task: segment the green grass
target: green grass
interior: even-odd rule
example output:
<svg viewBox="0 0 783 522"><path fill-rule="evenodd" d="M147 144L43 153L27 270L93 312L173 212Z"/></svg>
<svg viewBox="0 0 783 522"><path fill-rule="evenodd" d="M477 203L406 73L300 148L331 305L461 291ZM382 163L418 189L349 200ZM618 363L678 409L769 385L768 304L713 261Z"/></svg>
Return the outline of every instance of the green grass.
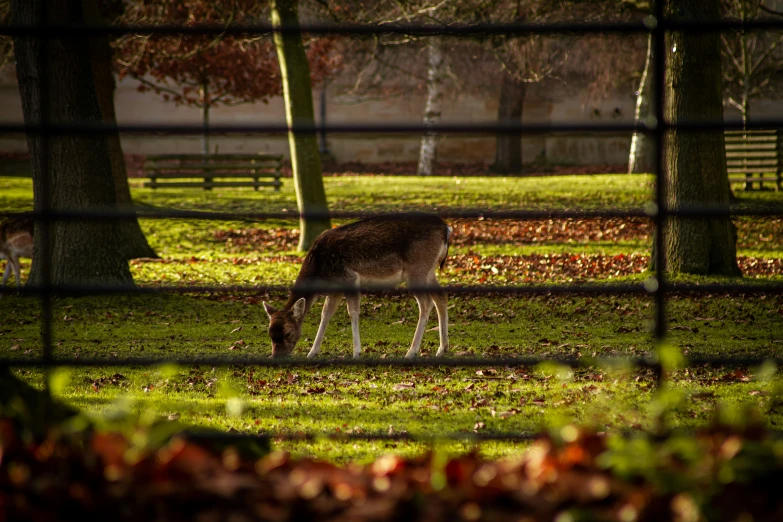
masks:
<svg viewBox="0 0 783 522"><path fill-rule="evenodd" d="M538 431L572 421L608 428L652 426L659 404L650 372L590 368L559 376L534 368L298 368L172 368L106 367L72 369L56 389L61 398L95 415L124 409L143 416L174 416L187 423L253 433L381 433L406 431L418 435ZM217 295L144 295L56 299L52 300L54 357L142 357L147 358L264 356L270 352L261 298L280 303L284 295ZM592 296L482 297L452 296L450 302L451 357L482 356L651 356L655 349L650 331L654 307L650 298L638 296ZM371 176L326 178L326 189L333 208L341 210L433 210L459 207L491 209L641 207L651 198L650 176L607 175L534 178L427 178ZM290 284L296 276L301 255L284 243L241 247L215 239L220 230L291 228L293 221L237 222L146 219L140 224L163 261L132 261L131 268L137 284ZM667 304L669 323L668 343L689 356L780 356L783 345L783 299L779 296L712 296L672 297ZM671 423L685 428L704 424L714 415L718 404L739 408L752 404L766 412L770 427L783 423L772 389L780 382L756 380L754 369L700 368L675 371L669 387L679 394L671 409ZM162 208L255 212L293 210L296 204L289 179L281 192L244 190L146 190L134 180L133 195L139 204ZM411 297L364 297L360 325L365 358L401 357L409 346L416 320L416 304ZM484 244L452 248L452 256L477 255L479 268L497 255L513 259L534 255L648 255L649 236L615 242L597 241ZM0 298L0 357L30 358L41 355L39 301L10 295ZM335 461L366 460L390 451L412 455L427 449L424 443L343 442L323 439L312 442L279 441L275 447ZM779 220L738 218L740 256L774 260L783 257L783 235ZM518 282L519 274L491 271L489 266L465 271L454 263L439 278L444 283L464 284ZM350 357L351 336L347 314L341 309L330 324L321 358ZM0 208L13 211L32 209L30 179L0 177ZM782 196L769 192L739 193L743 206L780 204ZM308 316L296 358L303 358L317 328L319 313L315 310ZM492 457L515 453L520 444L484 443L480 451ZM620 276L605 274L585 279L607 282L641 281L649 275L641 272ZM437 331L428 331L422 346L423 356L431 357L437 347ZM42 386L40 369L17 370L26 378ZM567 282L566 276L540 276L532 282ZM748 284L783 279L778 273L749 280ZM444 444L447 451L466 451L471 443ZM707 278L684 278L690 282L715 282Z"/></svg>

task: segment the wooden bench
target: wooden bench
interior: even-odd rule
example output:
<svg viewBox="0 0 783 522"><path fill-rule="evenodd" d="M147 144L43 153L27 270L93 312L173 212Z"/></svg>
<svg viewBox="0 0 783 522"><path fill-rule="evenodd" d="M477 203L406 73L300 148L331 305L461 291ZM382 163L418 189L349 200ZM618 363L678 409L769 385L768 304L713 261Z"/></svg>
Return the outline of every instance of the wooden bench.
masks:
<svg viewBox="0 0 783 522"><path fill-rule="evenodd" d="M783 183L782 169L783 165L783 136L776 130L751 130L747 131L725 131L725 145L729 180L733 182L745 182L745 190L753 190L753 183L757 183L761 191L764 182L772 182L776 191L780 190Z"/></svg>
<svg viewBox="0 0 783 522"><path fill-rule="evenodd" d="M145 176L151 180L144 183L145 187L153 188L168 187L200 187L207 191L217 187L253 187L257 191L259 187L270 186L279 191L282 185L281 176L283 155L249 154L215 154L211 155L191 154L167 154L148 156L144 164ZM229 181L215 181L219 178L250 178L253 180L241 181L233 179ZM167 181L173 179L186 179L188 178L200 178L204 181ZM263 178L273 178L267 181L259 181Z"/></svg>

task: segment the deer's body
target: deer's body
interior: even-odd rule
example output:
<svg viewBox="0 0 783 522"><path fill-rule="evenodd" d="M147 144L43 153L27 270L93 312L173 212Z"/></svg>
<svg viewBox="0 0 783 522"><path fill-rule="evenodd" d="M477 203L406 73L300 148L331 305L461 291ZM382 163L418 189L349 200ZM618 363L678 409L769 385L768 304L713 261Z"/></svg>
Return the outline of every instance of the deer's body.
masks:
<svg viewBox="0 0 783 522"><path fill-rule="evenodd" d="M329 321L345 296L352 327L354 357L359 357L361 350L358 326L360 296L359 287L394 287L404 282L410 287L438 287L435 271L445 263L452 229L437 216L423 214L415 217L381 217L367 219L326 231L318 237L305 258L288 300L279 311L264 302L264 306L270 318L269 334L272 339L274 357L291 354L301 334L302 322L318 294L308 291L308 287L339 287L343 290L332 292L322 290L318 293L326 296L319 328L308 358L318 355ZM413 341L406 357L413 357L418 354L426 323L434 305L438 314L440 337L439 357L448 349L448 327L447 302L444 292L414 292L419 308L419 319ZM357 292L345 291L345 288L355 288Z"/></svg>
<svg viewBox="0 0 783 522"><path fill-rule="evenodd" d="M31 258L33 249L33 221L24 219L8 219L0 224L0 259L4 259L8 261L6 265L2 280L2 287L5 287L11 272L13 269L17 289L20 285L21 277L19 261L19 257Z"/></svg>

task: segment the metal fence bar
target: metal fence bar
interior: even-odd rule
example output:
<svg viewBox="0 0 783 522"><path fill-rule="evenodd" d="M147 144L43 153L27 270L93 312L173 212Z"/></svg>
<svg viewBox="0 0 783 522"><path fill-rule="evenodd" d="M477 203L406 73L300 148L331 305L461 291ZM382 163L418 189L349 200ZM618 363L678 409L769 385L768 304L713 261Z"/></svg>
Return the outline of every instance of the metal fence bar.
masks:
<svg viewBox="0 0 783 522"><path fill-rule="evenodd" d="M338 219L351 219L375 217L386 217L390 219L415 218L422 216L421 211L341 211L319 212L276 211L270 212L232 212L162 209L149 210L142 207L135 211L127 211L111 209L101 210L53 210L45 215L35 211L0 211L0 217L36 219L48 219L60 221L78 221L114 219L118 220L145 219L181 219L204 220L246 221L317 219L325 218ZM656 207L609 210L597 209L528 210L448 209L435 211L428 213L447 219L524 220L557 219L630 218L647 218L654 219L658 211ZM768 206L731 208L721 205L691 205L675 208L667 208L668 216L685 217L725 217L736 216L783 217L783 206Z"/></svg>
<svg viewBox="0 0 783 522"><path fill-rule="evenodd" d="M228 433L209 433L187 432L181 435L185 440L198 441L218 441L231 443L262 441L266 442L270 441L309 442L320 440L327 440L351 442L367 441L414 442L426 444L431 444L444 441L470 443L493 442L528 442L547 436L541 433L522 432L516 433L482 432L458 432L439 435L413 435L406 432L389 434L379 433L353 433L349 432L335 433L270 433L260 432L256 434ZM682 436L695 436L700 430L686 429L674 429L671 434ZM627 435L631 435L640 431L631 429L611 429L603 433L621 433ZM769 431L769 436L773 439L783 439L783 430Z"/></svg>
<svg viewBox="0 0 783 522"><path fill-rule="evenodd" d="M654 289L655 309L654 336L660 348L666 334L666 276L664 268L665 228L668 212L666 200L666 186L664 176L665 154L665 134L666 130L664 108L665 82L665 34L663 22L664 18L664 0L658 0L654 2L655 22L651 36L653 40L654 49L652 98L655 104L654 112L656 120L655 133L654 137L656 150L653 166L655 177L655 197L656 211L654 217L655 230L653 239L654 243L652 257L655 273ZM662 365L658 364L655 369L657 386L661 386L665 377Z"/></svg>
<svg viewBox="0 0 783 522"><path fill-rule="evenodd" d="M298 368L342 367L347 368L374 368L381 367L414 368L429 367L442 368L477 368L500 367L508 368L533 367L542 364L552 363L573 368L643 368L657 370L659 363L656 357L565 357L561 358L548 356L516 357L421 357L417 359L368 357L353 360L347 352L345 358L318 359L272 358L268 356L224 357L162 357L158 358L114 357L84 358L65 357L46 360L39 358L0 358L0 366L31 367L36 368L126 366L152 367L165 365L226 367L239 366ZM683 367L714 366L758 366L771 362L783 365L783 357L696 357L684 359Z"/></svg>
<svg viewBox="0 0 783 522"><path fill-rule="evenodd" d="M665 292L675 294L708 294L723 293L746 294L783 294L783 283L774 282L722 283L707 283L703 284L658 282L654 277L645 282L634 284L612 283L567 283L555 285L539 284L517 285L419 285L408 287L359 287L348 285L304 285L296 288L297 292L304 294L359 292L365 295L402 296L418 292L445 293L452 295L629 295L655 296L662 287ZM221 294L232 293L253 294L288 293L292 287L285 285L128 285L51 285L46 289L40 286L26 286L18 290L21 295L39 295L47 292L63 296L130 294L182 294L205 293Z"/></svg>
<svg viewBox="0 0 783 522"><path fill-rule="evenodd" d="M51 83L50 51L51 41L47 36L49 23L46 6L42 3L44 7L40 10L38 24L41 30L37 40L38 46L37 67L39 71L38 82L38 107L41 112L40 119L41 132L39 136L40 154L39 160L40 180L38 185L39 197L38 205L41 216L40 225L40 246L42 250L41 277L41 318L42 362L50 367L53 360L52 339L52 294L51 290L52 272L51 253L52 255L50 214L52 209L51 181L52 175L50 157L51 152L50 127L52 123L50 116L50 102L49 95ZM44 370L44 388L45 392L44 415L49 416L53 408L51 392L49 384L49 372Z"/></svg>
<svg viewBox="0 0 783 522"><path fill-rule="evenodd" d="M623 133L640 132L654 134L660 122L653 127L644 123L518 123L446 122L435 124L407 123L395 123L379 124L361 122L357 123L339 123L317 124L295 123L291 125L270 123L226 124L210 124L210 134L286 134L290 131L303 134L319 134L325 132L336 134L346 133L363 134L423 134L429 132L445 134L505 134L608 133ZM182 123L156 124L116 124L89 121L77 122L51 122L46 131L52 134L101 134L118 132L122 134L140 134L199 135L203 133L203 125ZM751 120L744 127L741 122L701 121L683 121L670 125L671 128L696 131L749 130L783 126L783 118ZM40 125L28 123L0 122L0 133L17 134L30 133L34 134L42 131Z"/></svg>
<svg viewBox="0 0 783 522"><path fill-rule="evenodd" d="M321 440L356 442L362 441L369 442L385 441L392 442L414 442L428 444L444 441L472 443L489 442L528 442L540 438L541 433L504 433L460 432L435 435L411 435L406 432L398 433L355 433L347 432L325 433L271 433L261 432L257 435L236 433L186 433L182 435L186 440L197 441L216 441L237 443L243 441L294 441L310 442Z"/></svg>
<svg viewBox="0 0 783 522"><path fill-rule="evenodd" d="M360 36L394 35L471 37L545 35L576 33L581 34L642 34L655 30L655 23L667 30L697 32L758 31L780 30L783 24L775 18L742 21L737 19L709 20L669 20L656 16L634 21L607 21L589 22L567 21L554 22L468 23L354 23L350 22L330 23L306 23L299 25L281 25L276 27L269 23L239 24L162 24L158 25L138 24L70 24L52 23L46 29L51 37L66 37L119 36L130 34L163 36L194 35L212 36L223 35L271 35L275 33L290 34ZM0 36L36 36L42 34L42 28L35 25L7 24L0 27Z"/></svg>

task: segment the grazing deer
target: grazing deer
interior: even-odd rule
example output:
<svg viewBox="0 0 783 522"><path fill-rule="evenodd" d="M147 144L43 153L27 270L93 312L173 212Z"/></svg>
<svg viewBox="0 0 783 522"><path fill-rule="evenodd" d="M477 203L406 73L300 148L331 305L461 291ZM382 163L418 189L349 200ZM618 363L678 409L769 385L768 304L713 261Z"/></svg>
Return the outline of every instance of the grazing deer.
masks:
<svg viewBox="0 0 783 522"><path fill-rule="evenodd" d="M361 351L359 331L360 287L371 285L396 286L403 282L409 287L438 287L435 270L444 267L452 229L438 216L422 214L411 217L373 217L326 231L317 238L304 260L287 302L280 310L263 303L270 320L268 332L272 341L272 357L285 357L293 351L302 333L303 320L317 296L306 287L317 285L321 294L326 296L319 327L312 347L307 357L312 358L319 353L328 323L344 296L351 322L354 358L359 358ZM415 357L418 353L427 322L434 304L438 314L440 341L437 356L441 356L449 349L447 299L444 292L414 292L419 308L418 324L406 358ZM346 291L328 292L328 285L356 288L356 292Z"/></svg>
<svg viewBox="0 0 783 522"><path fill-rule="evenodd" d="M32 220L24 219L16 219L12 218L0 223L0 259L8 259L2 280L2 285L0 288L4 288L12 270L14 271L16 287L19 288L21 279L21 275L19 261L20 257L32 258L33 245L33 233L34 225Z"/></svg>

